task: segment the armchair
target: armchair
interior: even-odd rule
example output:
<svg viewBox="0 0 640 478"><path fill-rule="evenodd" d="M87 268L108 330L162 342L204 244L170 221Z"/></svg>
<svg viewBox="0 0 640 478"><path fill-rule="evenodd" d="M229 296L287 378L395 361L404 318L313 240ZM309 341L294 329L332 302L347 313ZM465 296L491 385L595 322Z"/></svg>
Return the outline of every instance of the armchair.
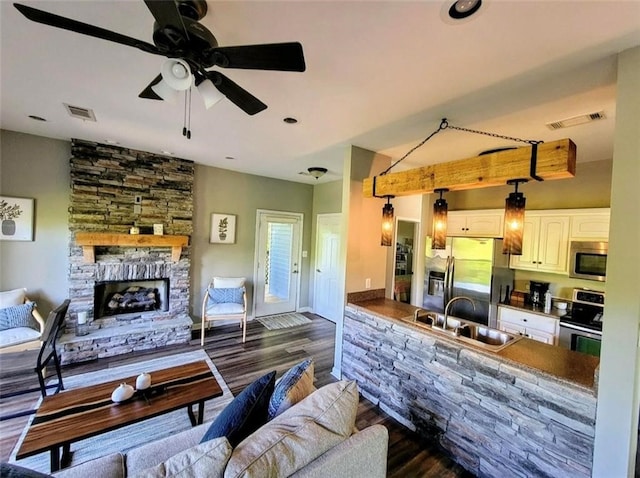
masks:
<svg viewBox="0 0 640 478"><path fill-rule="evenodd" d="M0 292L0 353L34 349L40 347L45 327L45 322L34 303L26 295L26 287L8 291Z"/></svg>
<svg viewBox="0 0 640 478"><path fill-rule="evenodd" d="M202 307L201 346L204 346L205 328L205 323L208 329L210 322L217 320L240 320L240 326L242 329L242 342L244 343L246 339L246 318L247 304L245 282L246 278L234 278L214 277L205 291Z"/></svg>

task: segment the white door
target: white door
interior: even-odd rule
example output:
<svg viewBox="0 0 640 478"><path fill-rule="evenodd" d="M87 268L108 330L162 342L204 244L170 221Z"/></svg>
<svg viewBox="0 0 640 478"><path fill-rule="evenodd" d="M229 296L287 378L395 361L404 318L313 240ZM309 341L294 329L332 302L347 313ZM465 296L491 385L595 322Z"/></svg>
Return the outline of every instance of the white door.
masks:
<svg viewBox="0 0 640 478"><path fill-rule="evenodd" d="M254 309L256 317L296 311L297 307L299 284L301 235L302 225L302 214L258 210L257 216L257 249L255 267L255 305Z"/></svg>
<svg viewBox="0 0 640 478"><path fill-rule="evenodd" d="M318 214L317 219L316 250L314 284L314 312L319 315L336 323L342 312L343 306L341 302L340 285L340 250L341 214Z"/></svg>

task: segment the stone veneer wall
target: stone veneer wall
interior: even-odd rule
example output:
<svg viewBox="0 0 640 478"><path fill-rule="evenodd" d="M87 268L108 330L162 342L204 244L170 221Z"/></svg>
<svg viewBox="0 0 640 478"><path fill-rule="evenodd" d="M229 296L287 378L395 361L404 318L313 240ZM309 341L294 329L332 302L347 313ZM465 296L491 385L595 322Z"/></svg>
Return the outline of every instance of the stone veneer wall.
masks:
<svg viewBox="0 0 640 478"><path fill-rule="evenodd" d="M91 318L93 314L94 282L106 280L138 280L170 278L169 311L138 313L128 322L109 318L101 319L90 326L92 332L100 330L100 334L91 333L80 343L71 339L72 344L65 348L84 349L81 359L96 358L88 350L97 347L86 344L94 334L104 343L108 334L101 329L112 327L113 343L119 353L141 348L149 348L176 341L170 334L162 333L147 344L139 335L159 335L151 330L139 331L141 322L189 319L190 246L184 247L179 262L171 262L171 248L153 247L96 247L96 263L83 262L82 248L76 245L74 237L77 231L91 232L128 233L132 226L151 226L156 223L162 223L166 235L192 235L194 162L124 148L73 139L71 147L71 202L69 216L70 241L69 246L70 266L69 277L71 301L67 328L70 332L75 326L78 311L85 310ZM123 338L118 326L132 323L138 325L138 329L130 340ZM142 196L141 213L134 213L134 196ZM190 340L190 325L186 333L180 325L181 342ZM66 362L77 361L77 357L68 357L71 350L67 350ZM114 355L102 349L100 356Z"/></svg>
<svg viewBox="0 0 640 478"><path fill-rule="evenodd" d="M591 473L595 428L596 398L592 392L538 375L491 356L414 329L391 320L386 320L347 305L344 321L342 374L346 378L356 380L363 395L401 422L429 439L437 439L462 466L480 477L526 477L590 477Z"/></svg>

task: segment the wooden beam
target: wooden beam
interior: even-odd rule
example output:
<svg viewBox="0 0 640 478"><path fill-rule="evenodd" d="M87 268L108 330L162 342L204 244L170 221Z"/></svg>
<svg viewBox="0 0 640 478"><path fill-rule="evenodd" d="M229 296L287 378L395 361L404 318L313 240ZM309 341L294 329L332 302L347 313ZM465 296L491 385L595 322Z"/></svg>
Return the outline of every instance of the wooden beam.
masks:
<svg viewBox="0 0 640 478"><path fill-rule="evenodd" d="M87 232L77 232L75 235L76 244L83 247L83 255L84 261L90 263L95 262L95 246L145 247L171 247L172 251L172 261L176 262L180 259L182 248L188 246L189 236L173 235L137 235Z"/></svg>
<svg viewBox="0 0 640 478"><path fill-rule="evenodd" d="M491 187L505 185L508 179L530 178L531 146L517 148L445 163L441 163L410 170L397 172L365 179L363 183L363 197L374 197L374 180L375 182L375 196L399 196L430 193L439 188L447 188L452 191ZM538 144L536 174L546 180L567 179L575 176L576 146L569 138L556 141Z"/></svg>

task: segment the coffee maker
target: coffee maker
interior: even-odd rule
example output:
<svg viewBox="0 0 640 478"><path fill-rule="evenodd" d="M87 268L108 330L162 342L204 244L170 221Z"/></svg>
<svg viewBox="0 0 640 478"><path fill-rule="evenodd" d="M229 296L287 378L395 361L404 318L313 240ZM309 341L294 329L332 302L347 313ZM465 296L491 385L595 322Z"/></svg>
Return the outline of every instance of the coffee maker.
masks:
<svg viewBox="0 0 640 478"><path fill-rule="evenodd" d="M530 281L529 294L530 300L530 304L535 307L541 307L544 303L544 296L549 288L550 283L546 282Z"/></svg>

